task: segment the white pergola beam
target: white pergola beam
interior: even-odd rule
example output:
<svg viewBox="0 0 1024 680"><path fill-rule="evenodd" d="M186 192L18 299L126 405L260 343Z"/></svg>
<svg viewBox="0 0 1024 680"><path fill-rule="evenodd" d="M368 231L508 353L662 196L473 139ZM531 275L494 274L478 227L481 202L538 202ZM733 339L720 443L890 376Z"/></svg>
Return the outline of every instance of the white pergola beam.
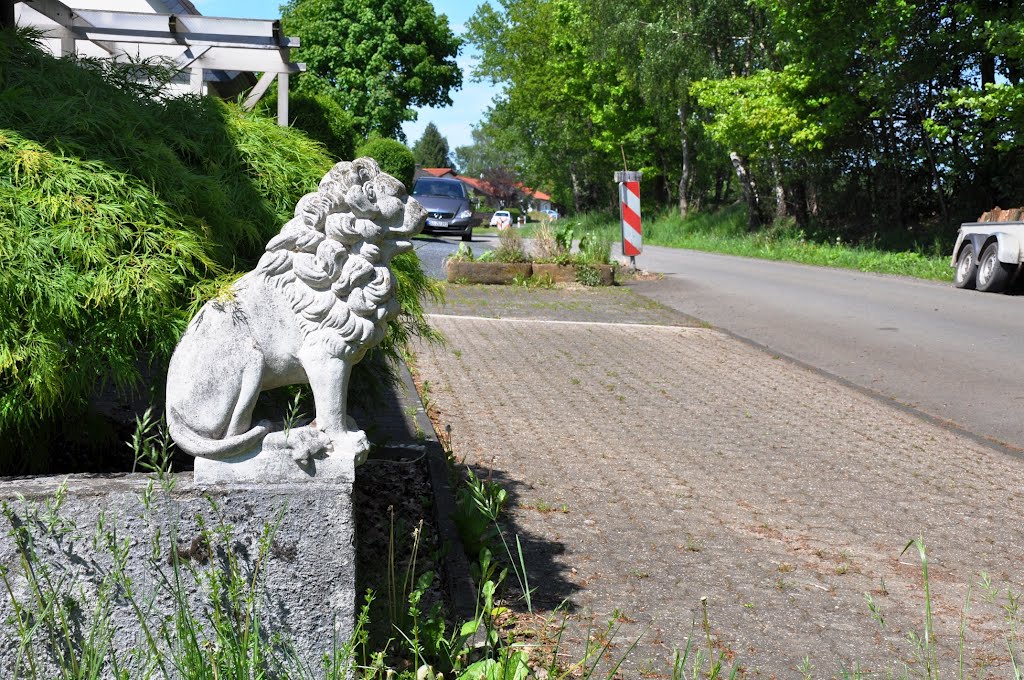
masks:
<svg viewBox="0 0 1024 680"><path fill-rule="evenodd" d="M203 92L204 70L205 69L192 66L191 70L190 81L190 89L194 94L202 96Z"/></svg>
<svg viewBox="0 0 1024 680"><path fill-rule="evenodd" d="M101 10L75 10L70 28L80 34L87 33L95 37L123 42L127 41L157 44L180 44L226 46L247 46L271 48L299 47L299 38L282 36L279 21L196 16L192 15L154 14Z"/></svg>
<svg viewBox="0 0 1024 680"><path fill-rule="evenodd" d="M66 31L71 30L76 18L75 11L58 0L31 0L24 2L27 6L58 24L63 29L56 37L60 37L62 53L71 47L73 53L73 43L74 39L66 35ZM100 40L92 40L96 45L114 57L120 52L111 43Z"/></svg>
<svg viewBox="0 0 1024 680"><path fill-rule="evenodd" d="M194 50L189 47L181 53L174 61L175 70L182 71L192 66L196 60L202 57L210 48L208 47L202 47Z"/></svg>
<svg viewBox="0 0 1024 680"><path fill-rule="evenodd" d="M243 103L244 110L252 110L264 95L278 74L271 72L264 72Z"/></svg>
<svg viewBox="0 0 1024 680"><path fill-rule="evenodd" d="M271 51L257 50L232 49L211 47L191 65L214 70L232 70L256 72L297 73L305 71L306 67L305 63L293 63L289 62L276 52Z"/></svg>

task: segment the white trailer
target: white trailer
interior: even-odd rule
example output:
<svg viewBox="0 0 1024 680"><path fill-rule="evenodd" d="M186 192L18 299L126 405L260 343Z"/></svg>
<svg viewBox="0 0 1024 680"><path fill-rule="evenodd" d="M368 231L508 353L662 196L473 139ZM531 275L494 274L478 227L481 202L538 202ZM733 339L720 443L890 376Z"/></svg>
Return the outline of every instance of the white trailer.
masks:
<svg viewBox="0 0 1024 680"><path fill-rule="evenodd" d="M1003 292L1015 277L1024 258L1024 252L1021 247L1024 242L1024 221L984 221L989 212L978 222L964 223L960 227L951 258L951 266L955 268L954 282L957 287L989 292Z"/></svg>

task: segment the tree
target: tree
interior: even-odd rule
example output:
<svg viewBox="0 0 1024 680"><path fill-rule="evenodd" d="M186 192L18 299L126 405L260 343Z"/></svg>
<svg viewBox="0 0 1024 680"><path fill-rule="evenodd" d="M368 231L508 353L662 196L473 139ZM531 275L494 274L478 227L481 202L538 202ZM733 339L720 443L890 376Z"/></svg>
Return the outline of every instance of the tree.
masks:
<svg viewBox="0 0 1024 680"><path fill-rule="evenodd" d="M485 169L482 174L482 179L490 186L493 197L498 200L501 207L507 207L514 202L518 194L518 180L514 172L506 166L498 166Z"/></svg>
<svg viewBox="0 0 1024 680"><path fill-rule="evenodd" d="M330 88L343 106L352 114L362 134L377 132L382 136L404 139L400 127L403 122L416 119L413 107L451 105L450 91L460 88L462 81L461 71L455 60L462 42L452 32L445 15L437 15L428 0L291 0L281 8L285 33L299 36L302 45L293 55L294 60L307 63L307 72L297 79L297 90L314 93Z"/></svg>
<svg viewBox="0 0 1024 680"><path fill-rule="evenodd" d="M518 155L513 151L514 143L508 144L502 130L497 129L486 113L485 118L471 130L472 144L458 147L454 151L454 162L463 174L472 177L480 177L487 169L503 165L515 168L518 164Z"/></svg>
<svg viewBox="0 0 1024 680"><path fill-rule="evenodd" d="M426 127L421 137L415 144L412 149L416 162L421 167L431 167L436 168L451 167L452 163L449 157L449 146L447 140L439 131L432 121Z"/></svg>

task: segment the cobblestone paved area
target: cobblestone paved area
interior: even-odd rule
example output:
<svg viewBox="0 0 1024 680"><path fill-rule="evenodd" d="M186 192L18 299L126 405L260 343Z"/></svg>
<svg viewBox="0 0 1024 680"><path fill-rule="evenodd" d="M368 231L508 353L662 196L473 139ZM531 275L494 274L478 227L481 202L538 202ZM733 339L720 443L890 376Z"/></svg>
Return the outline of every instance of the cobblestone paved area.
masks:
<svg viewBox="0 0 1024 680"><path fill-rule="evenodd" d="M966 667L972 675L1012 678L1007 652L1007 590L1021 592L1024 539L1020 518L1024 461L969 440L876 399L663 309L623 288L604 291L532 291L451 287L449 308L436 309L431 321L450 340L447 347L419 348L416 366L443 423L451 424L455 454L507 486L513 496L508 518L522 538L537 601L547 611L567 599L572 612L569 647L581 645L589 621L601 626L612 617L622 623L617 650L623 652L634 637L643 636L624 667L623 677L666 677L674 648L684 644L692 629L706 596L714 645L751 677L801 677L801 664L813 664L812 677L834 677L857 664L870 673L901 672L904 662L923 672L907 633L921 633L925 609L920 560L914 548L900 555L909 540L923 535L928 551L930 584L944 678L955 674L960 620L969 586L985 571L992 586L974 586L966 617ZM880 609L886 627L874 622L864 594L869 593Z"/></svg>

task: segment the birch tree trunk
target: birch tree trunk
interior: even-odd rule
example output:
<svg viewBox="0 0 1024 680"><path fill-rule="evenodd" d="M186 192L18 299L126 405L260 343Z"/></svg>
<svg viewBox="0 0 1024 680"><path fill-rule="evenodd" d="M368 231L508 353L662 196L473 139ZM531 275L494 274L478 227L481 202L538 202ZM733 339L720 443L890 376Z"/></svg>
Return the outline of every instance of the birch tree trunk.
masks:
<svg viewBox="0 0 1024 680"><path fill-rule="evenodd" d="M760 228L762 224L759 202L755 183L749 171L746 159L734 151L729 153L737 178L743 191L748 210L748 229L753 232Z"/></svg>
<svg viewBox="0 0 1024 680"><path fill-rule="evenodd" d="M782 179L782 175L778 157L773 151L771 154L771 165L774 183L774 192L776 201L775 214L776 217L786 217L788 213L786 191Z"/></svg>
<svg viewBox="0 0 1024 680"><path fill-rule="evenodd" d="M688 116L688 109L685 97L682 103L677 109L680 126L680 135L682 155L682 172L678 187L680 216L686 219L689 209L689 190L691 171L691 157L690 142L686 124Z"/></svg>
<svg viewBox="0 0 1024 680"><path fill-rule="evenodd" d="M574 212L578 213L581 209L581 189L579 180L574 164L570 169L570 176L572 188L574 207Z"/></svg>

